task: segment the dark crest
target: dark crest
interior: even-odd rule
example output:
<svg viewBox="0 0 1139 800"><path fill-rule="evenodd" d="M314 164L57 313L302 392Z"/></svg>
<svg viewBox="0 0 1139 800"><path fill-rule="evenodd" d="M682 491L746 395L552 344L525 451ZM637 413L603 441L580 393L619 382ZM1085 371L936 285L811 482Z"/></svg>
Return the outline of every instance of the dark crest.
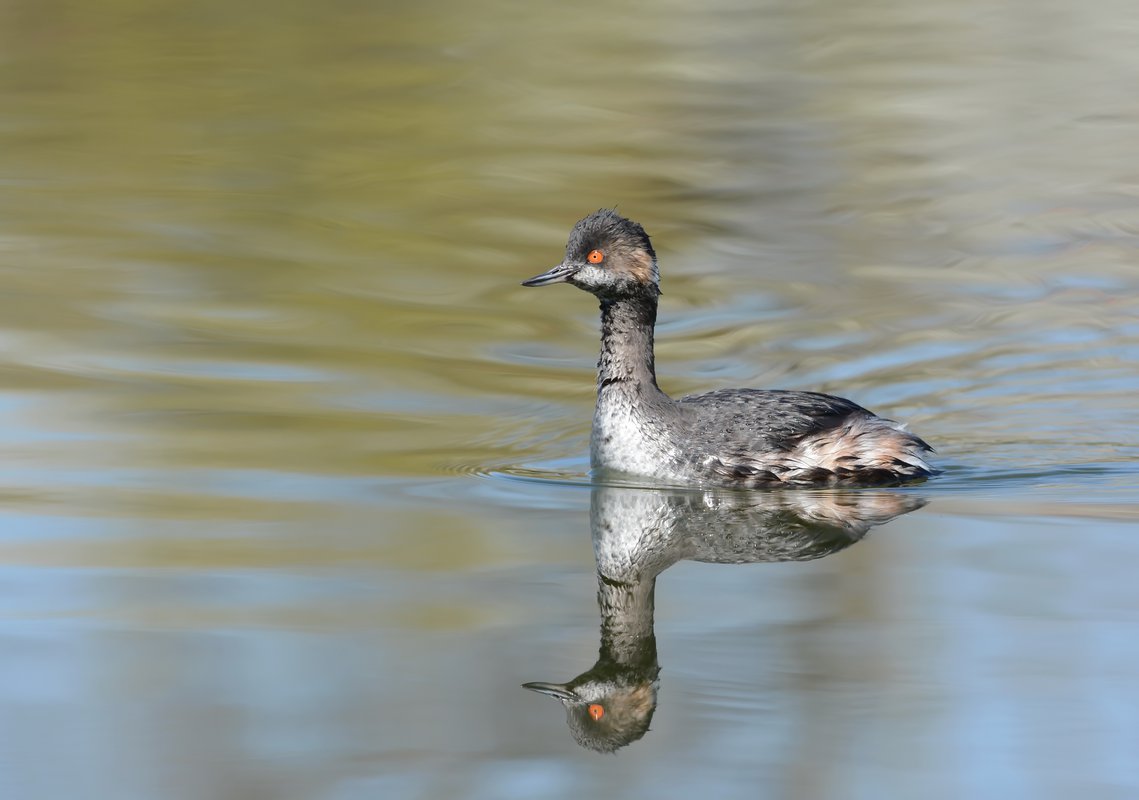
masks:
<svg viewBox="0 0 1139 800"><path fill-rule="evenodd" d="M599 209L576 223L569 237L566 252L567 259L583 260L588 252L595 248L616 248L628 252L639 249L645 251L655 263L656 255L648 235L640 224L621 216L614 209Z"/></svg>

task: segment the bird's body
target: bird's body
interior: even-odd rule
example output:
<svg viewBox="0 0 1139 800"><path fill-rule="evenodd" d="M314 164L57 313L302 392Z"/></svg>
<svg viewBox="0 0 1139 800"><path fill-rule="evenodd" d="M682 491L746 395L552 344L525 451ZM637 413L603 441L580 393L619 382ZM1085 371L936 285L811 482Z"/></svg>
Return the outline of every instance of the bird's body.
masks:
<svg viewBox="0 0 1139 800"><path fill-rule="evenodd" d="M659 289L655 252L643 227L608 210L599 211L578 222L570 236L563 263L523 284L537 286L564 281L591 292L600 299L602 340L598 368L598 391L591 438L591 461L594 468L613 470L667 482L727 486L884 485L922 479L935 472L927 460L931 447L899 424L880 417L846 399L813 392L751 389L719 390L674 400L659 389L656 380L653 344Z"/></svg>

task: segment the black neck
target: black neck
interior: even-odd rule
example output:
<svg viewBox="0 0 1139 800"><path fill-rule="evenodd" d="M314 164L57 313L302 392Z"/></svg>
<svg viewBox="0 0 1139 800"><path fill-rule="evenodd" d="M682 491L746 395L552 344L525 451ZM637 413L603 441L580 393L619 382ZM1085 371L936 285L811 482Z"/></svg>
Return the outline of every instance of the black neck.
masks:
<svg viewBox="0 0 1139 800"><path fill-rule="evenodd" d="M601 300L601 350L598 365L598 390L615 383L649 384L656 388L653 339L657 308L657 299L655 293L645 293L613 300L605 299Z"/></svg>

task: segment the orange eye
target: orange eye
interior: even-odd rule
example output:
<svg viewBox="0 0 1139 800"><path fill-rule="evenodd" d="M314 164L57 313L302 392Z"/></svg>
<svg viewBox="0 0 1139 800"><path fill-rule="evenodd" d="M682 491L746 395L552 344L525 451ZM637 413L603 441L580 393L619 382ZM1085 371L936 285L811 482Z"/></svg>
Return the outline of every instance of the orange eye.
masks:
<svg viewBox="0 0 1139 800"><path fill-rule="evenodd" d="M598 704L592 704L588 706L589 716L595 721L599 720L603 717L605 712L603 707Z"/></svg>
<svg viewBox="0 0 1139 800"><path fill-rule="evenodd" d="M592 264L600 264L604 259L603 251L595 249L590 252L587 257L588 262Z"/></svg>

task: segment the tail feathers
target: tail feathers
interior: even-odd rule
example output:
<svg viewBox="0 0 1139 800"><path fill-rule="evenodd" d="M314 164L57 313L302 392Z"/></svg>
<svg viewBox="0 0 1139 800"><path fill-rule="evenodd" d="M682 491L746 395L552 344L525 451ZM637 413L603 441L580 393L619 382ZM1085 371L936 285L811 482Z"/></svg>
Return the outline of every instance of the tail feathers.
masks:
<svg viewBox="0 0 1139 800"><path fill-rule="evenodd" d="M713 459L710 469L729 483L747 486L801 486L852 485L869 486L895 485L927 478L939 472L928 460L933 451L931 446L896 422L867 414L849 417L835 427L803 438L791 451L777 454L741 454L738 460Z"/></svg>
<svg viewBox="0 0 1139 800"><path fill-rule="evenodd" d="M838 426L800 441L789 459L801 465L788 471L784 477L785 482L796 483L806 479L810 482L849 483L896 483L925 478L937 473L928 458L934 451L930 445L895 422L871 415L849 417ZM833 478L819 482L820 473L829 473Z"/></svg>

